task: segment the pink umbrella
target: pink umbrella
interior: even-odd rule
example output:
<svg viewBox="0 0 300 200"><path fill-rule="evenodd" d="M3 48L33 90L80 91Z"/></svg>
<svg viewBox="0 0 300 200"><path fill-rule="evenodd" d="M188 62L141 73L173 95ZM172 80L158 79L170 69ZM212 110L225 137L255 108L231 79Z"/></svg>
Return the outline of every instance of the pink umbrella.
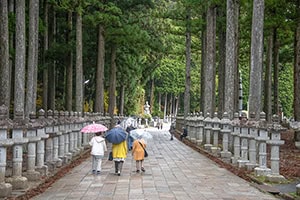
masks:
<svg viewBox="0 0 300 200"><path fill-rule="evenodd" d="M103 132L109 129L105 126L101 124L91 123L93 124L90 124L82 128L81 131L83 133L92 133Z"/></svg>

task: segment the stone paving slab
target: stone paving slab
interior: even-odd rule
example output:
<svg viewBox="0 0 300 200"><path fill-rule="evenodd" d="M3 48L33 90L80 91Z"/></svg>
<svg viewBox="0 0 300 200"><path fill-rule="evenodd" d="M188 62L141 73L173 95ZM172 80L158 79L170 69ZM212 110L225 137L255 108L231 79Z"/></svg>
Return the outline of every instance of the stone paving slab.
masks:
<svg viewBox="0 0 300 200"><path fill-rule="evenodd" d="M64 176L43 193L33 198L35 200L55 200L59 199L66 200L91 200L95 199L108 200L146 200L216 200L273 200L277 198L268 193L264 193L259 190L246 181L236 176L225 169L218 166L212 161L179 141L176 138L171 142L167 127L162 130L151 128L147 129L153 135L153 139L147 141L147 150L150 156L145 159L145 173L135 173L135 162L132 157L130 151L124 164L121 176L114 175L114 162L104 159L102 163L103 167L100 175L93 175L91 172L91 159L88 159Z"/></svg>

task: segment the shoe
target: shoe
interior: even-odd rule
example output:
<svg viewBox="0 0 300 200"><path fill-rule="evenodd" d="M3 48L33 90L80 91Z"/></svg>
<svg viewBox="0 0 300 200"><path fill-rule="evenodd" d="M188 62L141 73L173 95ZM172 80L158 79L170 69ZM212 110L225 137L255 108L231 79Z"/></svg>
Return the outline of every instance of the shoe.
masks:
<svg viewBox="0 0 300 200"><path fill-rule="evenodd" d="M142 166L141 171L144 172L145 172L145 170Z"/></svg>
<svg viewBox="0 0 300 200"><path fill-rule="evenodd" d="M120 176L120 171L119 172L118 170L117 175Z"/></svg>
<svg viewBox="0 0 300 200"><path fill-rule="evenodd" d="M139 173L140 171L141 170L136 170L136 173Z"/></svg>
<svg viewBox="0 0 300 200"><path fill-rule="evenodd" d="M97 174L100 174L100 171L97 171Z"/></svg>
<svg viewBox="0 0 300 200"><path fill-rule="evenodd" d="M92 174L95 174L96 172L96 170L92 170Z"/></svg>

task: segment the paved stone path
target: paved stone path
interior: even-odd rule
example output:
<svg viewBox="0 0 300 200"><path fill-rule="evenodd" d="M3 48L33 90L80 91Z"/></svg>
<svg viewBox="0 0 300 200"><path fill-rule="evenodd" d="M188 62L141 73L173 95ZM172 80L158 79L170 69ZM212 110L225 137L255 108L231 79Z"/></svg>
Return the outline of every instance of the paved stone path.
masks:
<svg viewBox="0 0 300 200"><path fill-rule="evenodd" d="M46 199L65 200L72 199L91 200L95 199L106 200L125 200L129 199L152 200L169 200L173 199L182 200L264 200L278 199L269 194L261 192L244 180L240 178L223 168L218 167L215 163L182 143L175 138L170 142L170 137L167 131L168 127L166 127L162 130L151 128L147 129L153 134L153 139L149 140L147 148L149 155L145 160L145 165L146 173L135 173L135 163L130 152L124 164L121 176L114 175L114 162L106 160L107 156L103 161L101 175L95 175L91 174L91 159L88 159L55 183L47 190L42 194L33 198L36 200L48 200Z"/></svg>

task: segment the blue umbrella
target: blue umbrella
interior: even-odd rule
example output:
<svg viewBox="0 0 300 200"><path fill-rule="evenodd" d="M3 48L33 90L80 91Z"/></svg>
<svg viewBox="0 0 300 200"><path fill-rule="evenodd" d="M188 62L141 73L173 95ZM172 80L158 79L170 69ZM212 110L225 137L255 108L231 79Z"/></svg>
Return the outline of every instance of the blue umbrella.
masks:
<svg viewBox="0 0 300 200"><path fill-rule="evenodd" d="M124 141L125 139L126 141L127 136L127 132L123 129L120 127L116 127L106 132L106 134L105 138L106 138L108 142L115 144L118 144Z"/></svg>

